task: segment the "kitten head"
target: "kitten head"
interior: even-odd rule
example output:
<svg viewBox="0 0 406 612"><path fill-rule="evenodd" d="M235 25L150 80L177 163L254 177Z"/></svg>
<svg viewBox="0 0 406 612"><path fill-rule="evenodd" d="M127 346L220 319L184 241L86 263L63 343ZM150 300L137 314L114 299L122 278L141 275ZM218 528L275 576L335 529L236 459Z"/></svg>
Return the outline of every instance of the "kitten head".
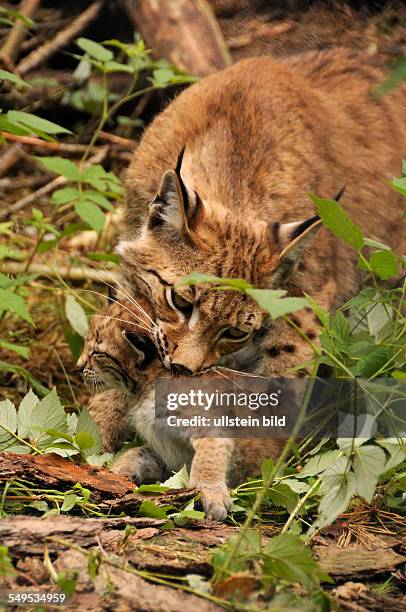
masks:
<svg viewBox="0 0 406 612"><path fill-rule="evenodd" d="M220 205L203 201L180 177L181 158L175 170L169 170L164 174L157 194L150 205L148 219L137 240L122 242L117 251L122 255L126 277L130 285L145 294L154 306L157 327L156 342L164 366L178 373L194 373L216 364L223 355L239 349L261 327L266 315L252 299L238 292L227 290L216 290L206 285L190 287L179 285L182 278L190 272L200 272L226 278L243 278L257 288L274 288L283 286L294 270L304 246L320 225L318 217L296 223L274 224L239 217Z"/></svg>
<svg viewBox="0 0 406 612"><path fill-rule="evenodd" d="M116 388L124 391L132 395L137 395L145 384L154 377L151 371L156 365L160 368L155 346L152 339L153 329L147 310L148 304L144 301L127 301L119 303L109 300L109 304L98 314L91 318L82 353L77 363L78 367L82 372L85 383L98 392L107 389Z"/></svg>

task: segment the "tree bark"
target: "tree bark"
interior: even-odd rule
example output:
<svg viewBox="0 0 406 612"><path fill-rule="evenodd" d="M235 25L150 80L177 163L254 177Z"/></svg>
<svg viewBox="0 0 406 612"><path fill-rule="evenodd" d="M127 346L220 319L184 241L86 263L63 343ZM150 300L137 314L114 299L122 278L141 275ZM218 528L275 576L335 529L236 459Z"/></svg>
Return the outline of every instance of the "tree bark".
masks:
<svg viewBox="0 0 406 612"><path fill-rule="evenodd" d="M231 64L232 60L216 19L209 5L206 0L124 0L124 5L130 18L144 39L147 45L152 48L154 57L159 58L166 58L177 67L194 76L204 76L226 67Z"/></svg>

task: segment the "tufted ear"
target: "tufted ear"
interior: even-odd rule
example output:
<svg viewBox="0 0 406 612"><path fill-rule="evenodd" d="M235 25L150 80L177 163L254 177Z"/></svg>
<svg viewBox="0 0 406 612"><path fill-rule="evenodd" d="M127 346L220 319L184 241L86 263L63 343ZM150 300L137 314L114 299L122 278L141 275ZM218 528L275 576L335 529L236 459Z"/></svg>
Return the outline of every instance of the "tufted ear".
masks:
<svg viewBox="0 0 406 612"><path fill-rule="evenodd" d="M153 231L159 230L163 231L167 231L174 235L190 236L190 231L201 203L200 199L196 193L190 188L186 184L181 177L181 168L184 152L184 148L179 155L175 169L166 171L162 178L158 193L150 204L148 224L149 229Z"/></svg>
<svg viewBox="0 0 406 612"><path fill-rule="evenodd" d="M323 224L318 216L314 216L309 220L283 224L275 223L271 226L273 249L276 246L279 251L276 265L272 273L272 287L279 287L287 281L293 272L307 243L311 240Z"/></svg>
<svg viewBox="0 0 406 612"><path fill-rule="evenodd" d="M129 331L124 331L123 334L127 341L132 345L135 350L134 352L139 356L139 364L137 364L140 369L144 369L157 355L156 347L151 339L144 335L137 333Z"/></svg>

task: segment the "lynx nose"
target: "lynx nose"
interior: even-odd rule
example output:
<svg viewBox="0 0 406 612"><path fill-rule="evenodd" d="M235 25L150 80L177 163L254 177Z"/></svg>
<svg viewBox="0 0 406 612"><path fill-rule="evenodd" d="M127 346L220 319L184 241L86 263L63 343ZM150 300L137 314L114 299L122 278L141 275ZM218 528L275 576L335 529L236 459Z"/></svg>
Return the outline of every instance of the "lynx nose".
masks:
<svg viewBox="0 0 406 612"><path fill-rule="evenodd" d="M176 376L182 375L185 376L189 376L193 374L192 370L180 364L172 363L171 366L171 372Z"/></svg>

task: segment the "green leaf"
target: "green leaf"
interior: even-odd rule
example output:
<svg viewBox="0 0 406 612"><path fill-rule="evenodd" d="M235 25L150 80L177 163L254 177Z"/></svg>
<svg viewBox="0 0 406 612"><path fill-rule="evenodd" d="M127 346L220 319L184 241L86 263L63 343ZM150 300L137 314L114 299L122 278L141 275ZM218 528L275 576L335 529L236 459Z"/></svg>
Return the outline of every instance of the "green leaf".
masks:
<svg viewBox="0 0 406 612"><path fill-rule="evenodd" d="M99 61L103 62L107 62L112 60L114 56L112 52L104 47L100 44L94 41L83 37L78 38L75 43L86 53L91 57Z"/></svg>
<svg viewBox="0 0 406 612"><path fill-rule="evenodd" d="M377 446L369 445L363 445L356 448L353 467L354 468L356 493L370 503L372 500L379 477L384 471L386 460L385 452Z"/></svg>
<svg viewBox="0 0 406 612"><path fill-rule="evenodd" d="M7 112L7 119L12 122L16 122L24 127L30 128L35 133L42 132L46 134L57 134L64 133L71 134L72 132L65 128L47 120L39 117L33 114L22 111L16 111L12 110Z"/></svg>
<svg viewBox="0 0 406 612"><path fill-rule="evenodd" d="M1 339L0 340L0 348L2 348L6 350L15 352L21 356L26 359L29 359L29 350L27 347L8 342Z"/></svg>
<svg viewBox="0 0 406 612"><path fill-rule="evenodd" d="M15 439L12 434L16 432L17 426L17 412L15 407L10 400L7 399L0 402L0 450L4 450L12 444L14 443Z"/></svg>
<svg viewBox="0 0 406 612"><path fill-rule="evenodd" d="M385 280L393 277L397 275L397 261L395 256L392 251L383 250L373 253L370 257L369 262L373 271L378 275L380 279Z"/></svg>
<svg viewBox="0 0 406 612"><path fill-rule="evenodd" d="M73 295L69 294L66 299L65 305L65 309L66 315L68 320L75 332L79 334L80 336L85 337L87 333L88 329L88 320L85 312L82 306L78 303Z"/></svg>
<svg viewBox="0 0 406 612"><path fill-rule="evenodd" d="M24 260L25 256L23 253L4 244L0 244L0 261L4 260L5 259L13 259L19 261L20 261Z"/></svg>
<svg viewBox="0 0 406 612"><path fill-rule="evenodd" d="M355 374L361 377L368 378L372 376L382 368L384 367L390 358L389 351L383 346L378 346L372 350L369 354L362 358L357 364L355 370Z"/></svg>
<svg viewBox="0 0 406 612"><path fill-rule="evenodd" d="M0 289L0 312L5 311L13 312L26 321L32 325L34 325L34 322L29 313L28 308L23 298L19 295L11 291L4 289Z"/></svg>
<svg viewBox="0 0 406 612"><path fill-rule="evenodd" d="M164 482L163 485L171 489L179 489L189 487L189 475L186 466L183 466L180 470Z"/></svg>
<svg viewBox="0 0 406 612"><path fill-rule="evenodd" d="M337 458L338 454L340 453L339 449L327 451L321 454L311 457L303 469L295 476L298 478L306 478L310 476L315 476L323 472L332 465Z"/></svg>
<svg viewBox="0 0 406 612"><path fill-rule="evenodd" d="M114 207L108 199L102 193L93 190L89 190L84 193L84 197L89 200L97 204L101 207L109 211L114 211Z"/></svg>
<svg viewBox="0 0 406 612"><path fill-rule="evenodd" d="M6 70L2 69L0 69L0 81L5 80L9 81L21 87L31 87L31 85L16 75Z"/></svg>
<svg viewBox="0 0 406 612"><path fill-rule="evenodd" d="M99 233L103 229L105 222L105 216L101 209L93 202L84 198L83 198L75 203L75 210L79 217L91 226L95 231Z"/></svg>
<svg viewBox="0 0 406 612"><path fill-rule="evenodd" d="M77 445L80 449L82 451L86 451L94 448L94 443L93 436L89 433L85 431L81 431L74 436L74 440Z"/></svg>
<svg viewBox="0 0 406 612"><path fill-rule="evenodd" d="M297 494L287 485L283 482L281 482L269 489L268 493L269 497L273 503L277 506L284 507L290 514L294 509L298 500Z"/></svg>
<svg viewBox="0 0 406 612"><path fill-rule="evenodd" d="M42 163L47 169L73 181L79 181L81 176L78 166L73 162L71 160L56 156L48 157L36 157L36 159ZM66 188L57 191L56 194L60 193L62 190L62 193L66 193L68 189L72 189L70 191L80 193L75 190L70 188Z"/></svg>
<svg viewBox="0 0 406 612"><path fill-rule="evenodd" d="M268 480L270 477L274 469L275 464L272 458L269 458L262 462L261 467L261 475L264 482Z"/></svg>
<svg viewBox="0 0 406 612"><path fill-rule="evenodd" d="M70 187L66 187L57 190L53 193L51 199L58 205L68 203L80 198L82 194L77 189Z"/></svg>
<svg viewBox="0 0 406 612"><path fill-rule="evenodd" d="M67 512L71 510L76 504L79 500L78 496L75 493L71 493L66 495L62 505L61 507L61 511L63 512Z"/></svg>
<svg viewBox="0 0 406 612"><path fill-rule="evenodd" d="M271 316L273 320L284 315L309 306L309 302L306 298L292 297L283 298L281 295L287 292L280 290L247 289L246 293L254 299L258 303L260 307L267 311Z"/></svg>
<svg viewBox="0 0 406 612"><path fill-rule="evenodd" d="M247 289L252 288L252 285L243 279L226 279L209 274L207 274L196 272L192 272L182 278L178 285L184 285L207 284L217 285L231 287L237 289L243 290Z"/></svg>
<svg viewBox="0 0 406 612"><path fill-rule="evenodd" d="M379 445L383 447L389 454L389 457L386 461L383 472L385 473L397 466L401 463L406 459L406 446L404 441L400 440L393 438L395 439L388 439L378 440Z"/></svg>
<svg viewBox="0 0 406 612"><path fill-rule="evenodd" d="M119 256L112 253L102 253L88 252L87 255L88 259L92 260L93 261L106 261L111 262L115 264L119 264L120 262L120 258Z"/></svg>
<svg viewBox="0 0 406 612"><path fill-rule="evenodd" d="M0 361L0 370L8 371L13 372L23 377L28 380L32 387L42 396L48 395L49 390L36 379L29 371L22 367L18 366L2 361Z"/></svg>
<svg viewBox="0 0 406 612"><path fill-rule="evenodd" d="M18 412L18 433L19 437L24 439L29 437L31 432L32 420L32 414L34 409L39 402L39 398L35 395L31 388L21 401Z"/></svg>
<svg viewBox="0 0 406 612"><path fill-rule="evenodd" d="M164 87L171 83L174 76L173 70L166 68L160 68L153 71L153 85L157 87Z"/></svg>
<svg viewBox="0 0 406 612"><path fill-rule="evenodd" d="M149 518L166 519L167 517L167 511L162 508L158 506L152 502L147 500L144 500L141 505L138 511L138 516L151 517Z"/></svg>
<svg viewBox="0 0 406 612"><path fill-rule="evenodd" d="M32 443L36 446L42 447L54 441L53 437L46 433L46 429L54 429L62 432L67 433L67 421L66 414L60 402L55 389L53 389L50 393L37 404L34 407L31 414L32 419L30 437ZM41 430L37 432L34 430Z"/></svg>
<svg viewBox="0 0 406 612"><path fill-rule="evenodd" d="M310 194L311 199L315 203L318 213L322 220L324 225L337 237L356 249L362 248L364 244L364 239L360 229L347 215L340 203L334 200L329 200L320 198L314 194Z"/></svg>
<svg viewBox="0 0 406 612"><path fill-rule="evenodd" d="M265 558L264 563L264 574L276 576L290 582L301 582L307 586L311 586L315 579L315 575L319 569L317 562L313 558L311 553L303 544L298 537L292 534L285 533L273 537L264 549Z"/></svg>
<svg viewBox="0 0 406 612"><path fill-rule="evenodd" d="M85 406L81 411L78 418L76 431L76 435L80 432L87 432L92 436L94 443L92 449L83 449L83 453L85 456L92 455L96 455L100 454L102 445L102 439L100 431L97 425L90 415L87 408Z"/></svg>

